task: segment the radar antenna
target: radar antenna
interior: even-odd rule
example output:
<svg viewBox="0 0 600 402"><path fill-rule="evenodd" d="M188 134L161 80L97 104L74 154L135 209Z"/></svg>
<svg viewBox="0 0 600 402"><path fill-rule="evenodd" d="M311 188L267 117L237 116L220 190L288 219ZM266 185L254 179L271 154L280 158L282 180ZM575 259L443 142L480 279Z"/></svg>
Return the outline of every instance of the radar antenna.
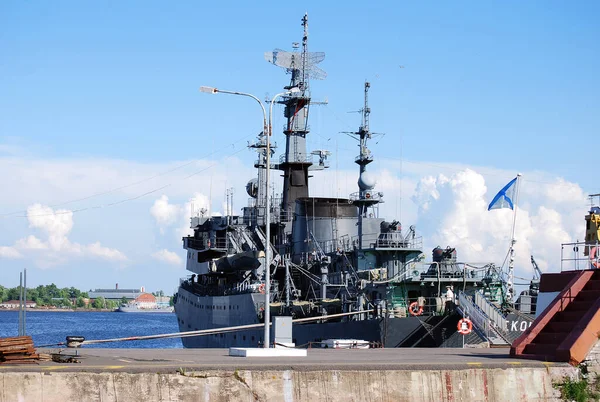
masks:
<svg viewBox="0 0 600 402"><path fill-rule="evenodd" d="M316 65L325 59L325 52L308 52L308 16L306 13L302 19L302 25L304 29L301 52L295 51L290 52L280 49L276 49L271 52L264 52L265 59L270 63L283 68L292 75L290 87L296 87L303 91L309 91L309 78L324 80L328 74ZM299 48L298 43L294 43L293 49Z"/></svg>
<svg viewBox="0 0 600 402"><path fill-rule="evenodd" d="M329 165L326 159L329 153L321 149L308 154L306 146L306 138L310 130L308 123L309 109L312 102L309 87L309 78L322 79L326 78L326 72L315 66L326 58L324 52L308 52L308 13L302 17L303 37L300 50L300 43L296 42L292 44L293 51L289 52L279 49L265 53L265 59L270 63L283 68L292 75L289 85L284 87L287 91L293 88L300 90L283 96L278 103L284 105L284 115L287 121L284 127L283 132L286 137L285 153L279 159L279 164L273 164L273 168L283 171L283 187L281 205L281 220L290 227L285 231L291 231L291 223L297 199L309 196L308 184L310 176L308 172L327 168ZM319 164L313 164L312 156L319 156Z"/></svg>

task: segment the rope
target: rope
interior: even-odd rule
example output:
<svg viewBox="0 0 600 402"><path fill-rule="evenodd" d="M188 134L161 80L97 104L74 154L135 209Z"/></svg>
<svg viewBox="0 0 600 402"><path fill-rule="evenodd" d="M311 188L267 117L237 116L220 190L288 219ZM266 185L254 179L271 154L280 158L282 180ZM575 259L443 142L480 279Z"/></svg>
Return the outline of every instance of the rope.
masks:
<svg viewBox="0 0 600 402"><path fill-rule="evenodd" d="M215 334L220 333L233 332L246 329L264 327L265 323L260 323L258 324L251 324L239 326L225 327L201 330L151 335L137 336L96 340L86 340L79 342L72 341L68 344L73 347L114 342L160 339L177 338L182 338ZM373 310L363 310L354 312L334 314L325 316L312 317L292 320L295 323L304 323L314 321L319 321L346 316L371 312ZM66 342L60 342L60 343L38 346L39 347L59 346L66 345Z"/></svg>

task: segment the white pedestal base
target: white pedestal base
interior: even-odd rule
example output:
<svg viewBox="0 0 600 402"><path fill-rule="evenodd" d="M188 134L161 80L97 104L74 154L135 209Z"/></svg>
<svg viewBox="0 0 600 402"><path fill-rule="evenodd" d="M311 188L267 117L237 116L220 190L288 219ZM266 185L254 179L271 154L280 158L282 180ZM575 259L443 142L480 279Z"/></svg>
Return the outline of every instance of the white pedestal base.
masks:
<svg viewBox="0 0 600 402"><path fill-rule="evenodd" d="M248 357L307 357L307 349L277 348L239 348L229 348L229 356Z"/></svg>

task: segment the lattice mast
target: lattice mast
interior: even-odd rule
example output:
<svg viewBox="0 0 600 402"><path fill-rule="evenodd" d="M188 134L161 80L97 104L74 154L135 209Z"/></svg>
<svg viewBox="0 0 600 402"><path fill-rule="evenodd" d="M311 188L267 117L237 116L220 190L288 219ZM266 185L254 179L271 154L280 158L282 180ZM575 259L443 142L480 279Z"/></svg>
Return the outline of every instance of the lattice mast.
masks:
<svg viewBox="0 0 600 402"><path fill-rule="evenodd" d="M365 81L364 88L364 105L360 112L362 113L362 123L357 132L345 132L359 141L360 154L355 158L355 163L359 164L359 178L358 183L359 191L350 197L359 210L358 226L359 248L363 247L363 218L367 217L368 209L379 203L383 202L381 198L382 194L374 191L376 181L367 171L366 166L373 161L373 156L367 146L367 142L372 136L369 126L369 118L371 110L368 104L368 92L370 88L370 83Z"/></svg>
<svg viewBox="0 0 600 402"><path fill-rule="evenodd" d="M278 103L285 105L284 114L287 121L283 131L286 136L286 142L285 153L280 160L274 167L283 171L284 182L282 198L282 222L290 222L293 215L293 209L297 198L309 197L308 180L308 171L325 167L313 166L310 154L307 154L306 145L306 137L309 132L308 119L311 100L309 85L310 78L321 79L326 78L326 73L315 65L325 58L324 52L308 52L308 17L306 13L302 19L302 25L304 29L301 52L296 50L301 46L297 43L293 44L294 51L290 52L279 49L265 53L266 60L275 65L286 69L291 75L290 84L284 89L298 88L299 91L289 96L285 96Z"/></svg>

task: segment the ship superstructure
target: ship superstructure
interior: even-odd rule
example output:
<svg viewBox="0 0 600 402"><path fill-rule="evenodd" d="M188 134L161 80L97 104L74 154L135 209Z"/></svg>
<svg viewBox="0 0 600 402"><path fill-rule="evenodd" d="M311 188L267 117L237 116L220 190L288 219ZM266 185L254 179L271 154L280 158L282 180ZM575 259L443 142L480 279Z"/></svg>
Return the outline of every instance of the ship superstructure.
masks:
<svg viewBox="0 0 600 402"><path fill-rule="evenodd" d="M258 153L257 176L248 182L246 190L250 198L241 215L191 217L191 226L195 234L182 238L187 254L187 268L193 275L182 280L174 303L181 331L237 326L264 322L264 309L267 302L272 316L283 315L314 320L294 327L293 337L296 344L306 344L333 338L360 339L386 346L440 346L451 336L461 313L499 306L503 300L505 288L494 264L470 264L458 262L456 249L438 247L433 250L431 262L425 262L421 239L413 225L404 231L399 220L387 220L379 216L379 204L383 202L383 194L376 190L376 181L367 168L374 159L367 142L375 135L370 131L369 82L365 82L361 124L357 132L347 133L358 141L359 153L355 160L358 165L358 191L345 198L311 197L309 189L310 172L327 168L329 151L321 150L307 152L308 121L311 99L309 82L311 78L325 78L325 73L315 65L325 58L324 52L308 52L308 15L302 19L303 33L302 44L294 44L292 53L277 49L264 55L267 61L286 70L292 77L284 89L290 91L279 103L283 104L286 121L283 131L286 140L284 152L270 167L282 171L283 184L281 199L269 194L265 176L267 160L266 132L262 132L250 147ZM206 336L182 338L186 347L256 346L262 342L263 329L250 329ZM270 292L265 292L266 275L270 277ZM268 247L271 255L268 266L265 256ZM266 208L270 208L270 223L266 219ZM462 310L457 308L459 298L463 299Z"/></svg>

